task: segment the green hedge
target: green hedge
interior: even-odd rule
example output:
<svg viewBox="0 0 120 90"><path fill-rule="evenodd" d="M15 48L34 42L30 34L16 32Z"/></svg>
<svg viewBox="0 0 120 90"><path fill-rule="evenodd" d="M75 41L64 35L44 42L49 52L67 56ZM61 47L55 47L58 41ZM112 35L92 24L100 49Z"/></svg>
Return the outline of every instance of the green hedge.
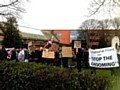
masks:
<svg viewBox="0 0 120 90"><path fill-rule="evenodd" d="M110 81L111 79L110 77L106 77L94 75L92 75L88 72L83 72L81 73L76 70L77 69L72 70L59 67L51 66L47 66L42 64L32 63L34 62L29 63L15 62L5 61L1 61L0 64L0 90L110 90L109 87L112 89L114 87L111 85L109 85L109 82L114 83L114 81L112 78L112 82Z"/></svg>

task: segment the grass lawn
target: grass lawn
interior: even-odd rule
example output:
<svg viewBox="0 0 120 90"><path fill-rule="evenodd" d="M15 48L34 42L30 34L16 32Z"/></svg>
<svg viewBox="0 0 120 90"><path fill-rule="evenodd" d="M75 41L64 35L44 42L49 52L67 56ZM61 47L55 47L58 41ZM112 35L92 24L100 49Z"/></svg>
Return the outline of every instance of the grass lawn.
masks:
<svg viewBox="0 0 120 90"><path fill-rule="evenodd" d="M111 73L110 69L96 69L96 74L102 76L111 76L111 74L109 73ZM90 72L91 70L90 69L86 69L82 68L82 72L85 71L86 71Z"/></svg>
<svg viewBox="0 0 120 90"><path fill-rule="evenodd" d="M111 76L111 73L110 75L111 71L108 69L109 70L101 69L97 69L96 71L97 75L106 76Z"/></svg>

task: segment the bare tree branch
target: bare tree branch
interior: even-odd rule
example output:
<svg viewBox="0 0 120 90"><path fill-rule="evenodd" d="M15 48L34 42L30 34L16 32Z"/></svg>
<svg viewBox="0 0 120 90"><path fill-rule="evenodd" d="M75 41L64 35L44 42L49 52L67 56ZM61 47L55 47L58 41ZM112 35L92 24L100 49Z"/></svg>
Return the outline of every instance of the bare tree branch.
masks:
<svg viewBox="0 0 120 90"><path fill-rule="evenodd" d="M17 18L21 18L21 15L19 14L24 13L26 12L24 8L23 7L24 4L23 4L23 0L7 0L5 3L5 0L1 0L3 1L0 1L0 9L1 7L0 12L0 16L6 18L10 16L13 16ZM24 1L28 1L29 0L24 0Z"/></svg>
<svg viewBox="0 0 120 90"><path fill-rule="evenodd" d="M90 17L94 15L98 14L102 11L103 13L103 10L105 14L109 14L109 15L113 14L113 11L115 14L115 10L119 7L120 7L120 0L94 0L90 3L90 7L88 8L89 12L88 18L89 17Z"/></svg>
<svg viewBox="0 0 120 90"><path fill-rule="evenodd" d="M117 17L111 20L112 24L112 26L116 29L114 30L119 30L120 28L120 17Z"/></svg>
<svg viewBox="0 0 120 90"><path fill-rule="evenodd" d="M90 13L90 17L91 16L97 13L102 6L104 5L105 1L106 0L102 0L104 1L102 2L99 0L99 2L98 2L95 0L94 1L93 3L92 1L90 6L94 8L94 10L93 10L89 8L88 8ZM96 6L97 6L97 7L96 8Z"/></svg>
<svg viewBox="0 0 120 90"><path fill-rule="evenodd" d="M12 5L18 2L18 0L15 0L15 1L8 3L10 4L6 4L4 5L5 4L0 4L0 7L7 7Z"/></svg>

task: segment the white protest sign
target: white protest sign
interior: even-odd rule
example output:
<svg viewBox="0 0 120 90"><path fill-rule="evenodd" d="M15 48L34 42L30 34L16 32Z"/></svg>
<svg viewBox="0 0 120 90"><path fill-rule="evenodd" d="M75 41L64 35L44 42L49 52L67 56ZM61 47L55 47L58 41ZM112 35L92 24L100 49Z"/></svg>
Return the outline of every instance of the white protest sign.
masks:
<svg viewBox="0 0 120 90"><path fill-rule="evenodd" d="M115 48L116 47L106 47L108 48L94 49L96 50L90 49L89 52L89 61L90 67L102 68L106 68L119 67L118 59L117 56L117 52Z"/></svg>

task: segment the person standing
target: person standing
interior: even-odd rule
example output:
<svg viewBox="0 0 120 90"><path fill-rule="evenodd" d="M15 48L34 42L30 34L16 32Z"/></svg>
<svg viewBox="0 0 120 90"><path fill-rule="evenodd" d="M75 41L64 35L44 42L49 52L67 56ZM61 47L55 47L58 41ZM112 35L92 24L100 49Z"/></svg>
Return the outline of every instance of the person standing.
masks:
<svg viewBox="0 0 120 90"><path fill-rule="evenodd" d="M59 52L57 51L55 51L55 55L54 64L56 66L61 66L61 60L59 58Z"/></svg>
<svg viewBox="0 0 120 90"><path fill-rule="evenodd" d="M62 60L62 48L60 47L58 51L59 57L60 66L63 65Z"/></svg>
<svg viewBox="0 0 120 90"><path fill-rule="evenodd" d="M24 62L25 53L24 52L23 48L18 49L20 50L19 55L18 53L18 58L19 62Z"/></svg>
<svg viewBox="0 0 120 90"><path fill-rule="evenodd" d="M84 49L83 51L83 55L85 67L87 70L89 67L89 62L88 64L89 57L89 53L87 49Z"/></svg>
<svg viewBox="0 0 120 90"><path fill-rule="evenodd" d="M45 62L44 58L42 57L43 49L44 48L40 47L40 63L44 64Z"/></svg>
<svg viewBox="0 0 120 90"><path fill-rule="evenodd" d="M16 53L15 48L12 48L11 51L11 60L14 62L16 62L17 57L16 59Z"/></svg>
<svg viewBox="0 0 120 90"><path fill-rule="evenodd" d="M95 67L91 67L91 74L96 74L96 68ZM96 47L94 46L92 46L91 49L96 49Z"/></svg>
<svg viewBox="0 0 120 90"><path fill-rule="evenodd" d="M24 53L25 55L24 60L25 62L29 62L29 52L27 48L24 48Z"/></svg>
<svg viewBox="0 0 120 90"><path fill-rule="evenodd" d="M7 60L8 53L7 52L4 45L2 45L2 49L1 50L3 58L3 60Z"/></svg>
<svg viewBox="0 0 120 90"><path fill-rule="evenodd" d="M72 51L72 57L68 59L68 65L70 69L76 68L75 67L76 55L74 51L74 48Z"/></svg>
<svg viewBox="0 0 120 90"><path fill-rule="evenodd" d="M79 48L77 54L76 53L77 58L76 56L77 64L77 68L80 73L81 71L81 64L83 53L83 52L82 48Z"/></svg>
<svg viewBox="0 0 120 90"><path fill-rule="evenodd" d="M2 51L2 46L0 46L0 60L4 60L3 54Z"/></svg>
<svg viewBox="0 0 120 90"><path fill-rule="evenodd" d="M110 68L111 72L111 77L113 75L117 75L118 71L119 73L120 67L115 67L117 68ZM117 48L116 49L118 61L118 62L120 66L120 45L119 45L115 47ZM117 72L117 73L116 74L116 72ZM118 75L119 75L119 74L118 73Z"/></svg>

